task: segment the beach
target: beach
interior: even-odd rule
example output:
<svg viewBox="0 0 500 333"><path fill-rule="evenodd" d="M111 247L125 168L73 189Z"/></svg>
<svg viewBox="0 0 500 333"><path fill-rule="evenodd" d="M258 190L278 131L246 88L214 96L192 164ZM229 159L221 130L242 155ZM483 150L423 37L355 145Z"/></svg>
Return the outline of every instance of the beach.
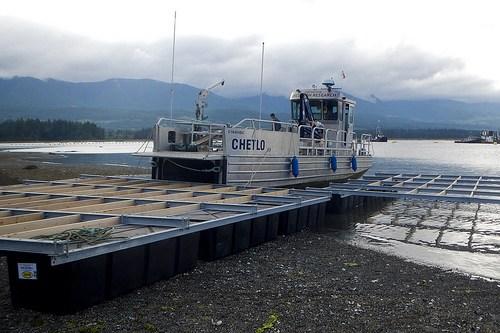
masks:
<svg viewBox="0 0 500 333"><path fill-rule="evenodd" d="M339 240L331 228L322 231L307 230L293 235L281 236L276 240L213 262L200 261L193 271L139 289L129 294L95 306L75 314L60 316L13 308L11 304L6 259L0 257L0 332L261 332L500 332L500 282L474 278L448 270L414 264L395 256L353 246ZM50 180L76 177L82 173L103 175L145 173L145 169L114 166L41 164L34 162L33 155L0 153L0 168L2 185L17 183L24 178ZM330 219L329 223L335 224L335 219Z"/></svg>
<svg viewBox="0 0 500 333"><path fill-rule="evenodd" d="M23 179L44 180L57 180L73 178L77 177L81 174L116 175L125 175L148 174L148 169L132 167L107 165L87 164L60 164L50 161L55 159L57 162L56 156L52 156L45 153L28 152L14 153L0 151L0 186L5 185L9 185L21 183Z"/></svg>

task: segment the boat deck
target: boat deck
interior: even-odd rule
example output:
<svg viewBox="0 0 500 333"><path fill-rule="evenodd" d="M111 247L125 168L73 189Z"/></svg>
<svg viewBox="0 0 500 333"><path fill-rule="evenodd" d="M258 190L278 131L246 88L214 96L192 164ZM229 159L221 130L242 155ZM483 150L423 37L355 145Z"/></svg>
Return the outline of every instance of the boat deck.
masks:
<svg viewBox="0 0 500 333"><path fill-rule="evenodd" d="M191 152L169 151L161 151L159 152L150 152L136 153L132 156L147 157L152 157L169 158L182 159L205 160L211 161L222 160L223 158L223 152Z"/></svg>

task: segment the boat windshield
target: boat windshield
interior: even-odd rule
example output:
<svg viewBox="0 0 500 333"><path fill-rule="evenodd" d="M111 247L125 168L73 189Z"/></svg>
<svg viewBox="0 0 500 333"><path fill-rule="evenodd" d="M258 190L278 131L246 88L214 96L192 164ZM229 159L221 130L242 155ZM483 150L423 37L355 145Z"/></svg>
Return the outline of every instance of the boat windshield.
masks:
<svg viewBox="0 0 500 333"><path fill-rule="evenodd" d="M323 120L338 120L338 104L336 100L326 100L328 101L323 101Z"/></svg>
<svg viewBox="0 0 500 333"><path fill-rule="evenodd" d="M311 111L315 120L338 120L338 106L336 100L309 100L309 103ZM300 118L300 100L292 100L291 103L292 119L298 121Z"/></svg>

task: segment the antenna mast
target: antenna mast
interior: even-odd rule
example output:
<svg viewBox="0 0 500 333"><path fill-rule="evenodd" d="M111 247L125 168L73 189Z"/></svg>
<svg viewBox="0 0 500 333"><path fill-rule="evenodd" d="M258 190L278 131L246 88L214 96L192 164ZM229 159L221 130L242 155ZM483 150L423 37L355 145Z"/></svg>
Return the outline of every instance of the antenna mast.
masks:
<svg viewBox="0 0 500 333"><path fill-rule="evenodd" d="M174 24L173 37L172 58L171 75L170 90L171 94L170 99L170 119L173 119L173 112L174 92L174 84L173 86L174 78L174 72L175 56L175 52L176 32L176 11L174 11Z"/></svg>
<svg viewBox="0 0 500 333"><path fill-rule="evenodd" d="M259 120L262 120L262 92L263 82L264 64L264 42L262 42L262 53L261 68L260 87L260 96L259 115ZM261 122L259 122L259 129L261 125Z"/></svg>

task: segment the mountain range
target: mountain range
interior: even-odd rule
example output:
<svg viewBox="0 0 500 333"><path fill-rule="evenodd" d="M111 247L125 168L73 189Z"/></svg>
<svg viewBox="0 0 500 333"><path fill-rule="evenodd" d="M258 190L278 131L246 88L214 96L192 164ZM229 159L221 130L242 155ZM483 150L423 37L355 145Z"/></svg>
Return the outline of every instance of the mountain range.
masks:
<svg viewBox="0 0 500 333"><path fill-rule="evenodd" d="M169 83L147 79L112 79L96 82L70 82L51 79L43 80L29 77L0 78L0 120L23 118L87 120L107 128L140 128L152 126L159 117L168 117L170 113L171 88ZM406 128L410 129L429 128L496 129L500 127L500 103L468 103L444 99L436 100L402 100L382 101L376 98L372 101L349 96L357 101L356 116L356 128L373 130L379 122L383 128ZM206 112L210 119L214 121L234 123L244 118L258 118L260 97L256 96L236 98L226 98L211 91ZM194 103L200 89L189 85L174 83L174 118L194 118ZM269 113L274 112L282 120L289 119L289 99L284 96L271 96L263 94L263 118L269 118Z"/></svg>

